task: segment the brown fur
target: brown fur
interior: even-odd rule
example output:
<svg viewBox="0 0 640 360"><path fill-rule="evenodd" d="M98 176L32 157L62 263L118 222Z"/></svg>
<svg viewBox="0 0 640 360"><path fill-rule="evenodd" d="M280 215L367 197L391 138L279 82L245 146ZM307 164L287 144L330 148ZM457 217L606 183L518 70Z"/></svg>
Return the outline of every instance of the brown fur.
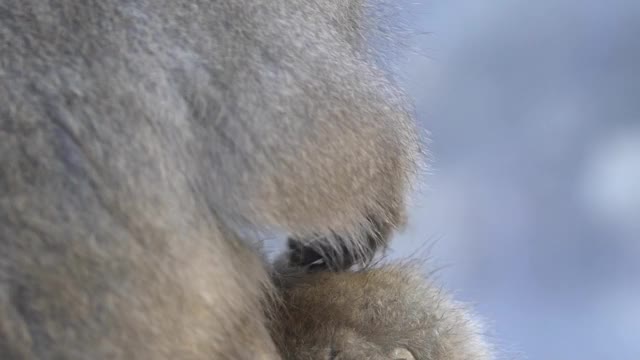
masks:
<svg viewBox="0 0 640 360"><path fill-rule="evenodd" d="M362 259L387 241L388 235L371 243L372 224L383 224L385 235L402 223L405 196L418 151L413 124L400 93L375 64L367 45L368 21L362 0L241 0L122 0L104 1L0 0L0 358L14 359L279 359L265 325L263 304L272 292L272 285L261 255L241 233L276 230L306 238L320 234L333 234L320 243Z"/></svg>
<svg viewBox="0 0 640 360"><path fill-rule="evenodd" d="M358 271L342 272L287 273L279 276L282 300L279 314L275 316L272 328L277 346L286 360L390 360L488 360L493 358L490 348L482 337L482 328L465 306L452 300L449 296L422 275L417 267L404 264L388 264Z"/></svg>

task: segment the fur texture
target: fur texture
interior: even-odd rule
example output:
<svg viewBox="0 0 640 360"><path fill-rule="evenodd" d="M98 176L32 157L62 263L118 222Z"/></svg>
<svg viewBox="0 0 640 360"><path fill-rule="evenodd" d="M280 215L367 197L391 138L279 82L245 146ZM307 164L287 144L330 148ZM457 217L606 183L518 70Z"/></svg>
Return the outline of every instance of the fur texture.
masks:
<svg viewBox="0 0 640 360"><path fill-rule="evenodd" d="M353 259L365 258L388 240L369 241L373 223L383 225L385 235L402 224L405 196L418 154L414 125L401 94L375 64L368 48L366 10L361 0L241 0L118 0L106 1L0 0L0 319L0 352L2 359L279 359L265 322L263 305L271 295L272 283L260 253L239 233L243 230L290 232L302 239L331 233L319 244L354 254Z"/></svg>
<svg viewBox="0 0 640 360"><path fill-rule="evenodd" d="M282 300L280 311L274 318L272 329L276 343L286 360L390 360L493 360L491 348L482 337L482 328L467 307L455 301L421 274L417 266L402 264L387 264L368 268L359 271L296 273L290 270L278 276Z"/></svg>

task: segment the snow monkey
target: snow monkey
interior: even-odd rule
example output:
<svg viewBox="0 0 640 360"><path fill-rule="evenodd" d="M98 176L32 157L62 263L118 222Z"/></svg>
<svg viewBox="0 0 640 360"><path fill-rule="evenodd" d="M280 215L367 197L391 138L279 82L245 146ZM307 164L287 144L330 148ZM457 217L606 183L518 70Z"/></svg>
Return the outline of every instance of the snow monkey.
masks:
<svg viewBox="0 0 640 360"><path fill-rule="evenodd" d="M277 265L276 281L281 292L281 304L275 314L272 327L275 341L284 360L493 360L492 349L483 338L483 328L467 307L453 300L422 273L417 263L398 262L371 266L360 270L336 272L324 271L302 271L298 268L283 269Z"/></svg>
<svg viewBox="0 0 640 360"><path fill-rule="evenodd" d="M338 270L370 258L404 222L405 199L420 153L415 125L405 98L377 60L369 39L377 27L365 0L85 0L0 0L0 359L281 359L269 329L265 305L278 293L252 234L273 231L294 235Z"/></svg>

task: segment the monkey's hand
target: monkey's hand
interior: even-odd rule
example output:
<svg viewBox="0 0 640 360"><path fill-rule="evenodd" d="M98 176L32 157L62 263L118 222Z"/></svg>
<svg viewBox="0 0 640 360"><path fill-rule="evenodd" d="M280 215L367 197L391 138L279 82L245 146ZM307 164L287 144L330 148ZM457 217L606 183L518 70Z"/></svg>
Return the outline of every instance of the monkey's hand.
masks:
<svg viewBox="0 0 640 360"><path fill-rule="evenodd" d="M310 239L293 237L288 237L288 250L285 261L288 268L297 268L308 272L325 271L343 271L348 270L355 265L366 265L370 263L378 252L385 249L392 231L390 226L371 220L372 228L360 239L355 241L336 235L315 237Z"/></svg>

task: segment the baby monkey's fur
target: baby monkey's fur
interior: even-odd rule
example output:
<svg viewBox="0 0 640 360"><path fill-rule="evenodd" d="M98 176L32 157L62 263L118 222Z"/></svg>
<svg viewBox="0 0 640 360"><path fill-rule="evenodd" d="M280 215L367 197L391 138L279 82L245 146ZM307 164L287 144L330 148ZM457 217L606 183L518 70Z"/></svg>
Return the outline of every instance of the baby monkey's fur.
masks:
<svg viewBox="0 0 640 360"><path fill-rule="evenodd" d="M321 271L308 272L298 269L278 269L281 273L276 276L282 298L272 326L275 341L284 359L290 360L492 360L491 349L483 338L482 328L466 307L456 302L423 275L418 264L400 263L372 266L358 271L334 272Z"/></svg>

